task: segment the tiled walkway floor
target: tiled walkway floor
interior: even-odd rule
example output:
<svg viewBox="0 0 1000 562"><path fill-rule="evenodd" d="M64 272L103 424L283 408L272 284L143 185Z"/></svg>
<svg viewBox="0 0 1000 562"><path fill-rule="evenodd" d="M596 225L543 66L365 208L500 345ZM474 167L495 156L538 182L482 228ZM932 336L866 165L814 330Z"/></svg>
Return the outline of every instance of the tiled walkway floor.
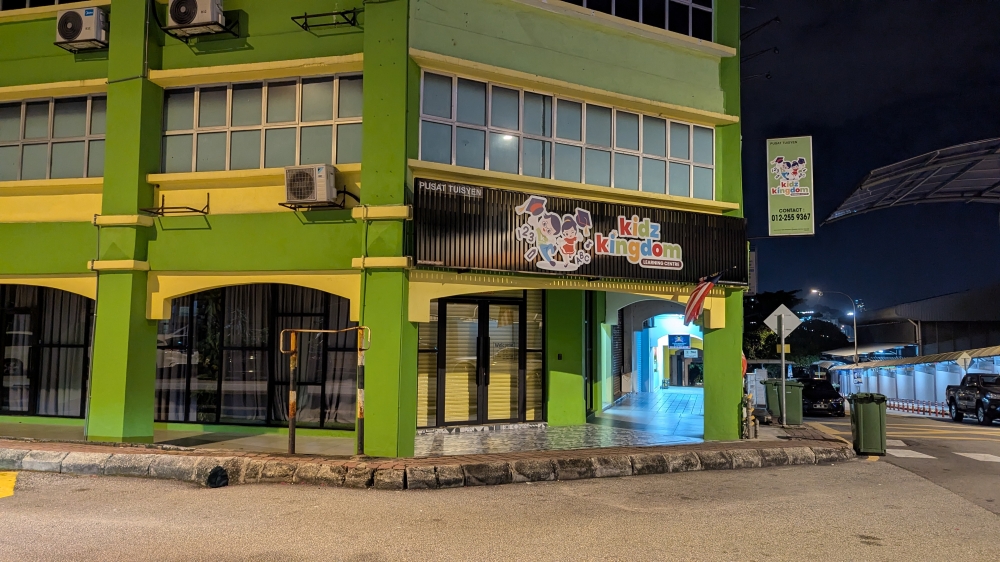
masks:
<svg viewBox="0 0 1000 562"><path fill-rule="evenodd" d="M649 393L635 393L615 406L591 418L588 424L581 426L555 427L488 432L420 435L416 437L416 457L426 457L540 450L557 450L611 447L690 444L703 441L704 430L704 411L703 388L671 388Z"/></svg>

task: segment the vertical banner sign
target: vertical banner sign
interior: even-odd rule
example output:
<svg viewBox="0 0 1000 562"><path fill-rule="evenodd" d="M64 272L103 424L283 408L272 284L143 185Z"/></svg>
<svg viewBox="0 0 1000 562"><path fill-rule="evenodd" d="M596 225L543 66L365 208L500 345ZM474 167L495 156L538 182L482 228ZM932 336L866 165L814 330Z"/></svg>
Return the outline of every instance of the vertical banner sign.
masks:
<svg viewBox="0 0 1000 562"><path fill-rule="evenodd" d="M813 180L812 137L794 137L796 138L767 139L769 236L790 236L813 235L815 231L813 189L814 185Z"/></svg>

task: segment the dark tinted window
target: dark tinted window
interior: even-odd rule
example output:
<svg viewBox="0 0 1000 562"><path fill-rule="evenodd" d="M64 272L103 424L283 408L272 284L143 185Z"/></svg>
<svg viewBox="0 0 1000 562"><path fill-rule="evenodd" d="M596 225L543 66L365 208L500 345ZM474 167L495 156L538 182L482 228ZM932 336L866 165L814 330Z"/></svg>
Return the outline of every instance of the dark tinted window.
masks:
<svg viewBox="0 0 1000 562"><path fill-rule="evenodd" d="M696 38L711 41L713 34L713 23L712 12L699 9L692 9L691 14L691 35Z"/></svg>
<svg viewBox="0 0 1000 562"><path fill-rule="evenodd" d="M840 395L829 381L811 381L813 382L806 383L803 389L803 396L808 399L813 400L828 398L836 398Z"/></svg>
<svg viewBox="0 0 1000 562"><path fill-rule="evenodd" d="M1000 386L1000 376L982 376L981 379L982 384L986 386Z"/></svg>
<svg viewBox="0 0 1000 562"><path fill-rule="evenodd" d="M690 35L689 28L689 6L678 2L670 1L668 13L669 17L668 22L668 30L685 35Z"/></svg>
<svg viewBox="0 0 1000 562"><path fill-rule="evenodd" d="M619 17L633 21L640 21L639 0L617 0L615 7L615 15Z"/></svg>
<svg viewBox="0 0 1000 562"><path fill-rule="evenodd" d="M593 10L609 14L613 13L612 12L612 0L588 0L586 7Z"/></svg>
<svg viewBox="0 0 1000 562"><path fill-rule="evenodd" d="M642 23L662 29L666 29L666 4L662 1L647 1L642 4Z"/></svg>

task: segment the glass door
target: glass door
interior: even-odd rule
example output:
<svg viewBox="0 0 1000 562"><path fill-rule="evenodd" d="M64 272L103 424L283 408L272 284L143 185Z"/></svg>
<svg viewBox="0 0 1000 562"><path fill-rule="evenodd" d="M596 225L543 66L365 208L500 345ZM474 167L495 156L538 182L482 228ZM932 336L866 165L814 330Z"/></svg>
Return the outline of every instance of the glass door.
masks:
<svg viewBox="0 0 1000 562"><path fill-rule="evenodd" d="M516 304L489 304L489 318L484 318L487 337L484 357L488 358L485 367L484 383L486 410L486 421L513 421L521 419L520 396L522 365L521 324L520 318L522 305Z"/></svg>
<svg viewBox="0 0 1000 562"><path fill-rule="evenodd" d="M436 425L467 425L502 422L525 421L525 377L524 320L525 307L523 299L504 300L475 298L441 300L438 304L440 330L438 336L440 354L437 379L444 384L434 384L437 396L435 412Z"/></svg>

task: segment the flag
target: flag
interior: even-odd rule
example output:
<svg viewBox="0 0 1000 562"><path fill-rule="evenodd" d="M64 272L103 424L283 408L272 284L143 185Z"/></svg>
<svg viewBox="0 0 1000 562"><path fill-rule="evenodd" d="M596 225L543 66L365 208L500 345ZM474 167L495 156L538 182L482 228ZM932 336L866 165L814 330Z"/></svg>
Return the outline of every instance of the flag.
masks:
<svg viewBox="0 0 1000 562"><path fill-rule="evenodd" d="M684 326L688 325L700 316L702 311L705 299L711 290L721 277L721 273L715 273L713 275L701 278L699 283L692 292L686 305L684 317Z"/></svg>

